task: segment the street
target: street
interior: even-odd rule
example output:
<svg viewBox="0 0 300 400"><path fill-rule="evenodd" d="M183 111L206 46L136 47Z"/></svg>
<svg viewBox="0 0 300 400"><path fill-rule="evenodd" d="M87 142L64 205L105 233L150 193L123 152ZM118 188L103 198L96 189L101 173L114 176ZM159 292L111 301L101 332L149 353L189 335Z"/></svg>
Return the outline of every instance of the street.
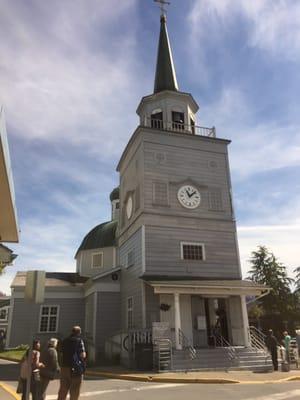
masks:
<svg viewBox="0 0 300 400"><path fill-rule="evenodd" d="M189 384L163 383L149 383L109 379L93 378L87 377L83 384L80 398L94 400L98 399L109 400L115 399L122 400L151 400L155 399L172 400L181 400L185 398L191 400L195 400L201 398L207 400L283 400L287 399L292 400L298 400L300 395L300 386L299 382L264 384ZM18 370L18 364L0 360L0 380L10 386L16 388L17 384ZM59 381L52 381L48 390L47 400L57 400Z"/></svg>

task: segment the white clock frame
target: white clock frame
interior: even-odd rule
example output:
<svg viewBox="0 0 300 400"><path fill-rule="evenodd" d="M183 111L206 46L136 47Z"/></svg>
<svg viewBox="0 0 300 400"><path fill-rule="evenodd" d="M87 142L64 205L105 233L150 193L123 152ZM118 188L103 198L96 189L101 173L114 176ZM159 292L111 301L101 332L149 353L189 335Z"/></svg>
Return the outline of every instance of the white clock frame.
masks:
<svg viewBox="0 0 300 400"><path fill-rule="evenodd" d="M127 200L126 205L126 214L128 219L130 219L132 215L133 211L133 199L131 195L130 195Z"/></svg>
<svg viewBox="0 0 300 400"><path fill-rule="evenodd" d="M188 184L184 185L179 188L177 194L177 198L180 204L184 207L188 209L195 209L200 206L201 200L201 195L199 191L195 186Z"/></svg>

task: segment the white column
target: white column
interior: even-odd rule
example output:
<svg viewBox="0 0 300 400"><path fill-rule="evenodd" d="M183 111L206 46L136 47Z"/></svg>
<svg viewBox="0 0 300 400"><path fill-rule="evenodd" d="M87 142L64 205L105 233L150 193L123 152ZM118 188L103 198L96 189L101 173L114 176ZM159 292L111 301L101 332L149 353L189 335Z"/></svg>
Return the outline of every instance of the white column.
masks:
<svg viewBox="0 0 300 400"><path fill-rule="evenodd" d="M243 329L244 343L245 347L250 347L249 328L248 312L247 311L246 300L245 295L241 295L241 303L242 317Z"/></svg>
<svg viewBox="0 0 300 400"><path fill-rule="evenodd" d="M182 348L179 337L179 331L181 328L180 308L180 300L179 293L174 293L174 307L175 325L175 345L177 350L181 350Z"/></svg>

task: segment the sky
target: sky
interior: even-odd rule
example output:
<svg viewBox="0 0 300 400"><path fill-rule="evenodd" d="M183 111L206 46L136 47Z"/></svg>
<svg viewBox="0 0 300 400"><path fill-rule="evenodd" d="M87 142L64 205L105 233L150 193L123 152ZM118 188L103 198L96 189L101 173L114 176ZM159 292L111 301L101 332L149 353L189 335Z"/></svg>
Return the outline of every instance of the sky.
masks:
<svg viewBox="0 0 300 400"><path fill-rule="evenodd" d="M29 269L43 269L49 271L75 271L74 255L85 234L96 225L110 219L109 193L119 182L115 169L123 149L139 121L135 112L141 97L153 92L154 77L159 29L159 9L152 0L54 0L50 2L35 0L0 0L0 103L4 106L13 172L20 229L20 244L8 244L18 256L13 266L9 266L0 278L0 290L9 294L9 286L16 272ZM291 273L300 264L300 120L299 103L300 81L300 2L293 0L173 0L168 8L168 28L180 91L191 92L200 106L197 121L198 126L216 127L217 136L232 140L229 149L234 201L243 274L247 276L251 252L259 245L267 245Z"/></svg>

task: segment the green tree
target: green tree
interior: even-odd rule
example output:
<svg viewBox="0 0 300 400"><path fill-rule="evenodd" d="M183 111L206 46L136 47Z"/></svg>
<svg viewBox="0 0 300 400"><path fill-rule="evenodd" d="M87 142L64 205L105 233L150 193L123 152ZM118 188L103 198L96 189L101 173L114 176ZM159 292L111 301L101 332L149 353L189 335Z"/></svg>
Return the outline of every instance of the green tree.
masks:
<svg viewBox="0 0 300 400"><path fill-rule="evenodd" d="M300 291L300 266L298 267L294 270L295 275L296 273L295 280L295 291Z"/></svg>
<svg viewBox="0 0 300 400"><path fill-rule="evenodd" d="M271 252L264 246L258 246L257 251L253 251L250 259L251 267L248 278L256 283L263 284L271 288L271 290L269 294L261 299L260 303L263 307L266 315L275 314L284 314L293 308L293 301L290 286L294 279L288 278L286 266L279 262L272 252Z"/></svg>

